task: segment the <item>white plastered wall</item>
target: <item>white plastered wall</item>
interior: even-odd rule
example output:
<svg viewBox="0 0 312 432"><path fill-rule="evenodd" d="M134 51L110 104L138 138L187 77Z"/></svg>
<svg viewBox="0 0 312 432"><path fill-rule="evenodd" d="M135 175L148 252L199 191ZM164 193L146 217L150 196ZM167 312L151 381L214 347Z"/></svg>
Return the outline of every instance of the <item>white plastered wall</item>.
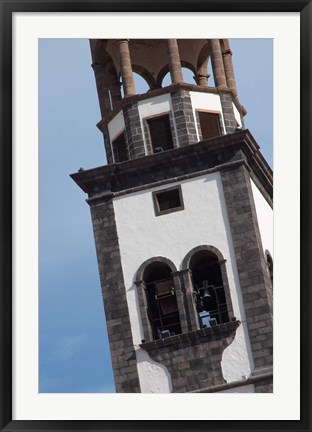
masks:
<svg viewBox="0 0 312 432"><path fill-rule="evenodd" d="M190 250L199 245L212 245L218 249L226 260L227 275L231 293L234 315L243 323L239 326L233 343L224 351L221 365L225 380L229 382L238 380L244 376L248 377L252 368L251 352L246 328L244 312L232 241L220 175L219 173L213 173L202 177L180 183L182 190L185 209L181 211L155 217L152 195L153 191L177 185L177 183L120 197L114 199L114 208L120 247L120 251L134 345L136 350L143 351L138 347L143 337L140 318L140 314L136 290L134 283L136 272L140 265L148 259L157 256L162 256L171 260L179 271L183 259ZM138 369L142 391L149 393L157 392L160 387L162 392L169 392L171 386L168 372L163 365L159 365L147 357L147 352L138 357Z"/></svg>
<svg viewBox="0 0 312 432"><path fill-rule="evenodd" d="M121 110L108 124L108 128L110 136L111 141L112 141L124 130L125 126L124 118L123 113Z"/></svg>
<svg viewBox="0 0 312 432"><path fill-rule="evenodd" d="M234 103L233 104L233 108L235 120L236 120L240 128L241 126L242 128L242 123L240 114L236 107Z"/></svg>
<svg viewBox="0 0 312 432"><path fill-rule="evenodd" d="M196 110L199 109L215 111L220 113L223 129L225 132L225 126L223 117L223 113L220 99L219 95L208 93L190 92L192 106L194 117L196 120ZM195 121L195 126L198 140L200 140L197 122Z"/></svg>
<svg viewBox="0 0 312 432"><path fill-rule="evenodd" d="M108 124L108 129L110 138L111 146L111 151L114 158L114 151L113 153L112 143L117 136L124 130L125 126L124 118L123 113L121 110Z"/></svg>
<svg viewBox="0 0 312 432"><path fill-rule="evenodd" d="M273 258L273 210L265 199L260 191L253 181L251 180L252 191L254 199L256 210L258 222L264 253L267 249Z"/></svg>

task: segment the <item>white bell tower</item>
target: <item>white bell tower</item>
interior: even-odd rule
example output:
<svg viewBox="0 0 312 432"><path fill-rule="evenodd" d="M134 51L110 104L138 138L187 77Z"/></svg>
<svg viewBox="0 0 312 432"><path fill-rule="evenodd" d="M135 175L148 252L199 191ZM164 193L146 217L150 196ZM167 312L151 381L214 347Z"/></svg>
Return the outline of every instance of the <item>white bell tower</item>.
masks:
<svg viewBox="0 0 312 432"><path fill-rule="evenodd" d="M272 392L273 333L272 322L272 291L273 273L272 226L267 222L272 220L272 173L251 133L244 128L243 118L246 113L238 98L229 43L226 39L193 40L157 39L124 40L91 40L90 44L102 118L98 125L103 134L108 165L72 174L72 178L87 195L91 211L116 388L118 392L164 393L175 392ZM149 89L145 94L136 94L132 72L140 74L148 83ZM183 83L182 66L194 73L194 84ZM172 84L162 88L163 79L169 70ZM215 85L210 86L208 68L210 58Z"/></svg>

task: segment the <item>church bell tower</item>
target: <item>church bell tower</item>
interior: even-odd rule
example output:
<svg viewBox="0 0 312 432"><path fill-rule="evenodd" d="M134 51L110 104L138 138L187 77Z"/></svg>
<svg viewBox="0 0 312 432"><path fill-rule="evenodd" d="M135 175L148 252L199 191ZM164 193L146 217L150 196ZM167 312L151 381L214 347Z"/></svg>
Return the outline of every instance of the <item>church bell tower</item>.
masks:
<svg viewBox="0 0 312 432"><path fill-rule="evenodd" d="M273 282L272 195L272 173L251 133L244 126L243 118L246 112L238 96L228 39L156 39L112 40L92 39L90 45L102 119L97 124L104 137L107 165L70 175L86 194L91 212L114 375L117 392L165 393L204 392L273 392L273 364L272 287ZM138 73L148 84L148 92L138 94L132 73ZM184 82L182 67L191 70L195 81L191 84ZM169 71L172 83L164 86L163 81Z"/></svg>

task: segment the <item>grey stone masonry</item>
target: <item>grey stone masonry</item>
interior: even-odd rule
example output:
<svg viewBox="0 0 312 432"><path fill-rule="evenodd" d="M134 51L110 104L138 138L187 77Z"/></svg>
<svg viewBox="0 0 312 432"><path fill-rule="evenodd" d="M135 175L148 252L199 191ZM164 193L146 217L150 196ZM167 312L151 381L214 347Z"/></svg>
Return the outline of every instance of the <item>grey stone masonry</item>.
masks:
<svg viewBox="0 0 312 432"><path fill-rule="evenodd" d="M140 392L140 388L136 362L136 357L134 349L124 283L122 269L121 260L112 199L108 196L107 198L95 203L91 203L91 211L96 248L102 291L103 300L105 309L108 335L109 339L115 383L117 392L132 393Z"/></svg>
<svg viewBox="0 0 312 432"><path fill-rule="evenodd" d="M70 176L89 197L88 202L91 209L101 283L116 386L118 392L140 392L139 382L122 270L121 260L112 199L122 195L186 180L216 172L220 172L231 231L245 314L242 318L247 323L250 342L255 368L252 372L254 377L261 370L266 370L272 366L272 303L269 294L270 282L261 241L251 187L251 175L269 203L272 199L273 185L272 171L259 151L259 147L247 129L233 133L140 158L75 173ZM178 306L185 324L182 334L152 342L148 325L142 326L147 330L143 337L150 342L140 345L149 352L152 358L166 366L172 378L174 392L194 391L224 384L220 363L224 349L232 342L238 324L232 316L233 321L213 328L194 330L197 326L195 311L190 306L191 300L188 288L190 276L187 265L179 272L172 268L173 276L179 292ZM256 389L256 391L270 391L270 382ZM140 309L143 320L146 304L142 300ZM221 268L225 261L219 256ZM144 287L138 283L137 287L143 291Z"/></svg>
<svg viewBox="0 0 312 432"><path fill-rule="evenodd" d="M171 376L172 381L173 393L179 393L189 392L225 383L222 372L221 363L223 351L231 344L234 339L237 327L241 324L238 320L214 327L202 329L139 345L147 351L152 359L166 366Z"/></svg>
<svg viewBox="0 0 312 432"><path fill-rule="evenodd" d="M273 333L272 310L272 300L269 294L270 290L270 282L260 235L249 173L245 165L233 168L228 167L221 171L222 182L233 242L244 307L249 334L255 369L270 367L273 362Z"/></svg>
<svg viewBox="0 0 312 432"><path fill-rule="evenodd" d="M177 138L179 147L183 147L198 142L195 125L195 120L192 107L190 95L188 90L183 89L179 89L179 90L171 94L172 104L173 113L176 125L177 133Z"/></svg>
<svg viewBox="0 0 312 432"><path fill-rule="evenodd" d="M105 151L106 153L107 163L110 164L114 162L113 159L111 147L111 142L108 128L106 125L103 129L103 134Z"/></svg>
<svg viewBox="0 0 312 432"><path fill-rule="evenodd" d="M234 114L233 103L232 98L229 94L225 93L222 93L222 91L220 91L220 97L223 114L224 121L226 132L227 134L235 132L237 125Z"/></svg>
<svg viewBox="0 0 312 432"><path fill-rule="evenodd" d="M145 156L145 150L144 146L143 133L140 120L137 101L128 105L123 108L123 112L125 124L125 135L130 159L135 159L140 157Z"/></svg>
<svg viewBox="0 0 312 432"><path fill-rule="evenodd" d="M273 383L272 379L267 379L267 380L255 384L255 393L272 393L273 391Z"/></svg>

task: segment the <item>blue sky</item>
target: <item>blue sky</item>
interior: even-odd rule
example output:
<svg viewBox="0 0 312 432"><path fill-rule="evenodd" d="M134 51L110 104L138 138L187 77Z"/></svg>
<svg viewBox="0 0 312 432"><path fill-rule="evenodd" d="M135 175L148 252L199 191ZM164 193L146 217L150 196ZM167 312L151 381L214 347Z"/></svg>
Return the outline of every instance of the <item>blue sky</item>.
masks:
<svg viewBox="0 0 312 432"><path fill-rule="evenodd" d="M111 365L92 228L89 208L85 201L86 196L68 176L82 166L86 169L106 164L102 134L96 127L100 115L88 39L39 39L39 296L39 391L51 393L60 392L94 393L115 391ZM232 39L230 41L240 102L245 106L248 112L244 123L254 136L268 162L272 167L272 135L273 121L272 102L273 42L269 39Z"/></svg>

